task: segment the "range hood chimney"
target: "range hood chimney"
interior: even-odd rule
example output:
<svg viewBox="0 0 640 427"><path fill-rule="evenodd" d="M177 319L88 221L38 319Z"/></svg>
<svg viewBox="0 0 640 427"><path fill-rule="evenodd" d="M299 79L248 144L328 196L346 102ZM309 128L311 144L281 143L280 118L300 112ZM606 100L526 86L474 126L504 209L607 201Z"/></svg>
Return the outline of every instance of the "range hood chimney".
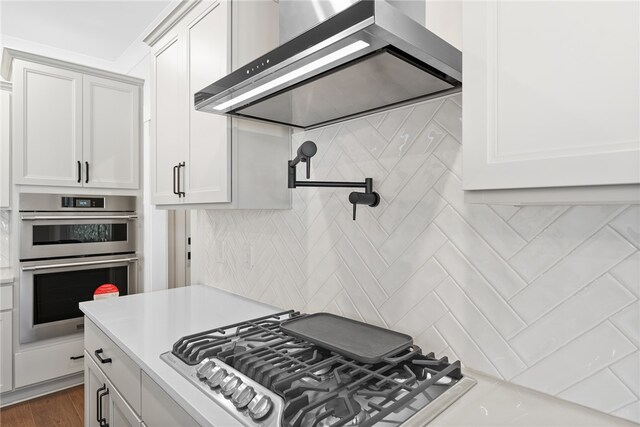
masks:
<svg viewBox="0 0 640 427"><path fill-rule="evenodd" d="M280 46L196 93L195 104L197 110L219 114L224 114L310 129L429 98L443 96L461 89L462 53L424 27L425 11L424 1L400 0L391 1L367 0L280 0Z"/></svg>

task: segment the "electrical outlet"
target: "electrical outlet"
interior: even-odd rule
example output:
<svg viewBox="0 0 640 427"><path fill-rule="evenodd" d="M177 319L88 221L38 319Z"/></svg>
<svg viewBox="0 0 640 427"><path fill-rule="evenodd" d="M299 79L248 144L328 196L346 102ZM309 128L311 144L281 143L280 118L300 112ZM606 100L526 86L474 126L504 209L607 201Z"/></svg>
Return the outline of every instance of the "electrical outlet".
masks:
<svg viewBox="0 0 640 427"><path fill-rule="evenodd" d="M218 263L223 264L225 263L225 257L226 243L224 240L220 240L215 242L214 262Z"/></svg>
<svg viewBox="0 0 640 427"><path fill-rule="evenodd" d="M250 270L253 266L252 258L252 247L249 243L245 243L243 246L242 251L243 252L242 259L242 264L243 268Z"/></svg>

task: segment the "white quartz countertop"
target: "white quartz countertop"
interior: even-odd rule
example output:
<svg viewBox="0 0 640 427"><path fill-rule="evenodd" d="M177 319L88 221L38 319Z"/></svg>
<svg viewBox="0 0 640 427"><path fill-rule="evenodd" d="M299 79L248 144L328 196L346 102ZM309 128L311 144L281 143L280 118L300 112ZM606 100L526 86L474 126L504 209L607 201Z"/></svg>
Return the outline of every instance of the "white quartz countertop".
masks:
<svg viewBox="0 0 640 427"><path fill-rule="evenodd" d="M155 381L197 421L203 425L234 426L237 421L159 358L160 354L170 350L174 342L185 335L281 311L275 307L256 302L212 287L198 285L189 287L81 303L80 307L87 317L118 345ZM494 379L465 369L464 372L475 378L479 383L433 421L430 426L613 426L638 426L632 423Z"/></svg>

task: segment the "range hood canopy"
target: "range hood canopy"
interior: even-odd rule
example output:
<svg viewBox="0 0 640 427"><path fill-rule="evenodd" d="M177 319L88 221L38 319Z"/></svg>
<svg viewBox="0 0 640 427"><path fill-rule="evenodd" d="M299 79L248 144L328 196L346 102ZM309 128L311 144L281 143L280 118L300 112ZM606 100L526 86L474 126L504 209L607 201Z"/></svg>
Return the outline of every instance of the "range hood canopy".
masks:
<svg viewBox="0 0 640 427"><path fill-rule="evenodd" d="M309 129L337 122L424 99L441 96L461 89L462 56L461 52L386 2L378 0L362 0L203 89L195 94L195 106L198 111L237 116Z"/></svg>

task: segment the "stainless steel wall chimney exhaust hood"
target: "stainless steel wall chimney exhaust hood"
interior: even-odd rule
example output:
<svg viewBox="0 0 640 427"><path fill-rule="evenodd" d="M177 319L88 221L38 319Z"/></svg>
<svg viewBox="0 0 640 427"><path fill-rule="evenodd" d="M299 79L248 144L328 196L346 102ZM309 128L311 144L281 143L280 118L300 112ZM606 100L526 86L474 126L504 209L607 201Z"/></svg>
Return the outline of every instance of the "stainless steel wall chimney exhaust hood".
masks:
<svg viewBox="0 0 640 427"><path fill-rule="evenodd" d="M386 2L377 0L361 0L198 92L195 96L196 110L220 114L226 114L309 129L428 98L441 96L461 89L462 56L461 52Z"/></svg>

